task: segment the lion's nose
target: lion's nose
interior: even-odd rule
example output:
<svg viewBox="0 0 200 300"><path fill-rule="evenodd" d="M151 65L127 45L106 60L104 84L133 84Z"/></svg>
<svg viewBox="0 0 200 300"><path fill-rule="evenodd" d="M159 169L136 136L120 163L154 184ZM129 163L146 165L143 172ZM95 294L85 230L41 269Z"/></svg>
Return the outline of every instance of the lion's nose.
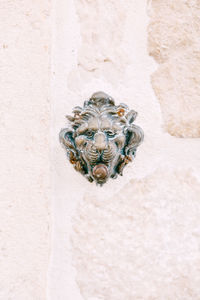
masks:
<svg viewBox="0 0 200 300"><path fill-rule="evenodd" d="M94 146L96 149L97 150L103 151L104 150L107 148L107 144L105 134L101 132L100 133L96 133L94 136Z"/></svg>

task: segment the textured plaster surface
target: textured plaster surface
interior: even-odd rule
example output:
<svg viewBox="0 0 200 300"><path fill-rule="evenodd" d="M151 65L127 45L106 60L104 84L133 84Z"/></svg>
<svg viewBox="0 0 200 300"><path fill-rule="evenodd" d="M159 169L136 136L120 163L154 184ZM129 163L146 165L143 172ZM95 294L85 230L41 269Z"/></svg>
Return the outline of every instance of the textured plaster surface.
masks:
<svg viewBox="0 0 200 300"><path fill-rule="evenodd" d="M152 74L152 85L156 95L160 102L165 128L171 135L178 137L200 137L200 41L199 37L200 33L200 2L197 0L193 1L189 0L184 1L180 0L173 1L169 0L164 1L160 0L152 0L149 4L149 10L150 22L148 30L148 46L149 54L154 57L155 61L159 63L158 70Z"/></svg>
<svg viewBox="0 0 200 300"><path fill-rule="evenodd" d="M0 4L0 80L1 84L0 99L0 133L1 137L0 156L1 160L0 213L0 300L46 300L46 282L49 254L49 166L49 70L50 23L49 18L50 2L45 0L27 1L14 1L2 0Z"/></svg>
<svg viewBox="0 0 200 300"><path fill-rule="evenodd" d="M100 1L62 0L54 2L54 19L52 51L52 150L53 222L52 251L48 279L48 299L55 300L71 299L76 300L140 299L179 300L199 300L200 273L199 268L200 257L199 246L200 229L199 225L200 209L199 188L200 172L200 139L178 138L172 136L164 130L165 119L161 103L155 95L151 83L151 76L157 68L155 61L148 55L148 38L151 33L147 33L149 19L147 15L147 4L145 0L123 1ZM87 182L85 178L75 171L67 160L58 140L59 129L67 125L65 115L70 113L74 106L79 105L93 93L101 89L114 97L117 103L124 102L139 113L136 123L144 129L145 140L138 150L135 161L126 167L123 177L110 181L101 188ZM185 115L185 106L176 104L173 111L178 123L181 109ZM194 67L193 75L197 81L196 85L190 87L198 90L198 78ZM187 62L182 73L183 78L188 76ZM188 12L182 12L182 20L188 17ZM159 85L166 89L170 83L166 82ZM190 51L195 56L196 46L193 45ZM156 22L165 17L165 9ZM195 113L191 118L193 122L197 122ZM177 137L181 127L177 125ZM184 129L184 136L189 136ZM176 73L181 71L177 68Z"/></svg>
<svg viewBox="0 0 200 300"><path fill-rule="evenodd" d="M200 291L200 274L199 270L200 254L199 248L200 240L200 207L199 203L200 185L190 172L181 171L173 172L160 169L144 179L133 179L110 197L105 197L100 200L93 194L87 195L78 207L77 214L74 218L74 232L72 237L74 258L77 269L77 281L84 299L108 299L112 300L131 299L183 299L187 300L199 299Z"/></svg>
<svg viewBox="0 0 200 300"><path fill-rule="evenodd" d="M199 108L199 1L170 1L120 0L61 0L52 2L52 18L49 17L50 2L46 0L26 1L4 1L0 2L0 73L1 87L0 102L1 164L0 209L1 213L0 224L0 299L5 300L109 300L139 299L169 300L200 300L200 221L200 171ZM124 102L139 113L136 123L144 129L145 140L138 150L135 161L126 167L123 177L110 181L102 188L88 182L68 162L58 140L59 129L66 126L65 114L69 114L74 106L79 105L93 93L101 89L115 98L117 104ZM50 175L53 219L49 219ZM51 249L49 245L49 231L52 220ZM49 77L50 53L51 57L51 83ZM51 85L51 111L50 113L49 89ZM50 31L54 36L50 46Z"/></svg>
<svg viewBox="0 0 200 300"><path fill-rule="evenodd" d="M81 85L93 78L103 78L110 83L117 84L122 77L128 64L130 61L130 56L128 50L125 46L127 42L125 34L126 22L128 15L128 11L127 7L131 5L131 1L126 1L121 0L117 1L113 0L107 1L102 1L98 0L92 1L82 1L76 0L75 2L76 10L80 26L80 30L81 44L78 50L77 67L73 69L69 76L69 83L71 87L76 89L78 87L73 85L75 80Z"/></svg>

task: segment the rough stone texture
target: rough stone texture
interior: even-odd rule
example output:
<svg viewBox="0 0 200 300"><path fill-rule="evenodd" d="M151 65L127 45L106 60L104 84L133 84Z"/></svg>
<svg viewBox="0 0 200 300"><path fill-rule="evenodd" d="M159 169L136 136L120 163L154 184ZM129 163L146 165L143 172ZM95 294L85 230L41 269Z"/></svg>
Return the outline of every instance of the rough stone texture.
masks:
<svg viewBox="0 0 200 300"><path fill-rule="evenodd" d="M1 213L0 222L0 239L1 243L0 252L0 300L44 300L46 296L46 276L49 252L49 140L49 101L48 97L49 83L49 48L50 44L49 13L50 4L48 0L24 1L14 1L2 0L0 4L0 25L1 29L0 38L0 79L1 83L0 104L0 125L1 145L0 150L1 164L0 209Z"/></svg>
<svg viewBox="0 0 200 300"><path fill-rule="evenodd" d="M165 1L152 0L149 8L150 22L148 33L148 47L149 53L160 65L152 77L152 83L155 93L159 100L163 116L165 129L172 135L178 137L200 137L200 41L199 37L200 33L200 3L198 0L190 1L192 0L185 1L179 0L173 1L169 0Z"/></svg>
<svg viewBox="0 0 200 300"><path fill-rule="evenodd" d="M80 30L82 43L80 48L78 51L78 68L75 72L84 79L91 79L95 77L104 76L106 80L113 81L119 80L119 77L121 77L128 62L128 55L121 42L124 37L124 29L127 13L127 5L130 1L126 3L122 0L117 1L113 0L105 1L98 0L92 1L84 1L76 0L75 2L78 16L80 23ZM102 30L104 33L102 36Z"/></svg>
<svg viewBox="0 0 200 300"><path fill-rule="evenodd" d="M108 299L112 300L131 299L163 299L198 300L200 293L200 275L199 268L200 254L199 250L200 236L200 206L199 202L200 186L191 173L183 170L176 172L160 170L142 180L132 180L117 193L111 197L96 199L95 195L88 196L81 202L74 220L72 240L75 264L77 269L77 281L84 299Z"/></svg>
<svg viewBox="0 0 200 300"><path fill-rule="evenodd" d="M127 27L127 21L132 13L133 19L135 17L137 3L130 0L126 1L121 0L117 1L115 0L103 1L99 0L89 1L85 1L75 0L75 6L80 26L80 35L81 43L77 53L77 65L69 74L68 79L69 87L73 90L77 89L77 84L81 86L94 78L105 78L105 80L112 84L117 85L123 77L127 67L130 63L131 57L128 50ZM76 81L76 87L74 84Z"/></svg>
<svg viewBox="0 0 200 300"><path fill-rule="evenodd" d="M177 139L163 131L162 123L166 124L167 131L176 136L199 136L198 114L199 110L199 1L150 1L149 51L160 65L152 77L153 86L161 105L157 101L149 77L155 70L155 63L147 53L147 25L149 21L146 10L146 0L121 1L109 0L65 0L53 1L51 23L49 16L50 2L46 0L2 0L0 6L1 37L0 42L0 78L1 82L0 121L1 146L0 227L0 300L83 300L131 300L136 299L147 300L200 300L200 272L199 268L200 218L199 184L200 178L200 139ZM128 165L122 177L109 181L102 189L88 182L68 164L58 140L58 132L66 125L64 114L70 114L73 107L80 104L97 90L103 90L114 97L117 104L124 102L139 113L136 123L144 130L145 138L133 163ZM51 257L49 261L49 176L51 172L52 181L53 215ZM49 120L49 67L50 29L53 33L51 58L52 64L51 89L51 126ZM49 134L51 130L51 151L49 156ZM46 293L47 277L48 288Z"/></svg>
<svg viewBox="0 0 200 300"><path fill-rule="evenodd" d="M120 1L108 0L60 0L54 2L54 28L52 62L52 174L53 221L52 252L49 270L48 296L50 300L61 300L65 299L76 300L106 300L111 299L124 300L154 300L199 300L200 273L199 268L199 226L200 208L198 180L200 180L200 139L178 139L165 132L162 127L163 119L159 103L152 88L150 77L156 67L155 61L149 56L147 49L147 29L149 21L147 14L146 0ZM102 188L88 182L68 164L63 150L58 141L59 130L67 126L65 115L70 114L73 107L81 104L93 93L101 90L113 96L117 104L123 102L138 112L137 124L144 130L145 138L138 151L135 161L127 165L123 177L108 181ZM188 72L185 64L182 75L184 81ZM193 45L190 52L194 55L198 47ZM164 89L169 86L166 81L159 85ZM176 103L176 115L178 115L180 109ZM193 113L191 120L197 121ZM164 9L159 21L163 19ZM188 17L186 10L182 15ZM181 72L174 66L176 73ZM194 88L198 89L198 82Z"/></svg>

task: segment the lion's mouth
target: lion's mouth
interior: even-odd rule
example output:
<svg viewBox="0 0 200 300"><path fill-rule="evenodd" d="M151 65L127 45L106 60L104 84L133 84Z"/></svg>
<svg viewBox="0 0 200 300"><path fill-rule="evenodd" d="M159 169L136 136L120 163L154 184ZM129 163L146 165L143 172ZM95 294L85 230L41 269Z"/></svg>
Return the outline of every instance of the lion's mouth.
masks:
<svg viewBox="0 0 200 300"><path fill-rule="evenodd" d="M106 165L104 164L98 164L93 168L92 173L92 174L94 178L98 183L102 183L105 182L108 177L108 169Z"/></svg>

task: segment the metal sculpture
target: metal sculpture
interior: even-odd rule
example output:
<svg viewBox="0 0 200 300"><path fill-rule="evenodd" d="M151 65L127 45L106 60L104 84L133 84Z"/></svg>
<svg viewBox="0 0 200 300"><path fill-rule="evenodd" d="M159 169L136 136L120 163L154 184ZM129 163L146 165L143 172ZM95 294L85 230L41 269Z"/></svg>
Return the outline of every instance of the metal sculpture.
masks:
<svg viewBox="0 0 200 300"><path fill-rule="evenodd" d="M116 106L113 98L103 92L97 92L92 95L90 99L84 102L83 108L78 106L73 109L73 116L66 116L70 123L68 128L61 129L59 136L61 143L66 151L69 160L74 166L75 170L83 174L90 182L95 181L97 184L102 185L110 178L116 178L118 174L122 175L123 170L126 165L134 159L137 148L143 140L144 135L143 131L140 127L133 124L137 114L134 110L129 110L128 106L123 103L117 106Z"/></svg>

